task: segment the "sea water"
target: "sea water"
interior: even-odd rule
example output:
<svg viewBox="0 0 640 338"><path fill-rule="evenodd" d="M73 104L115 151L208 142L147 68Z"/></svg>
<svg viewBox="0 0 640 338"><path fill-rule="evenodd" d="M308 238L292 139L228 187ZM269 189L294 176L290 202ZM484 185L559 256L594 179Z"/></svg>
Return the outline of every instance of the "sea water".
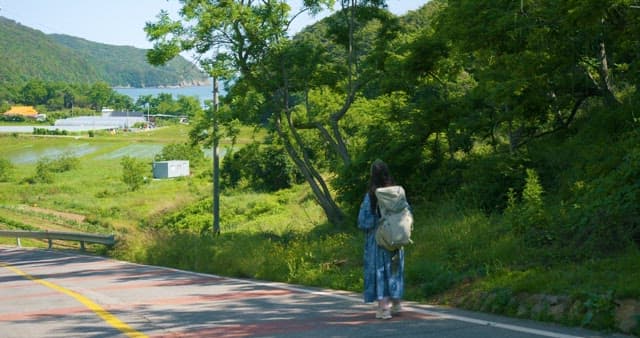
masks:
<svg viewBox="0 0 640 338"><path fill-rule="evenodd" d="M180 96L190 96L197 97L201 104L204 105L205 100L213 100L213 85L208 85L206 86L174 87L160 87L138 88L114 88L118 93L130 96L135 103L140 96L150 95L154 97L162 93L171 94L175 100ZM218 94L222 95L222 91Z"/></svg>

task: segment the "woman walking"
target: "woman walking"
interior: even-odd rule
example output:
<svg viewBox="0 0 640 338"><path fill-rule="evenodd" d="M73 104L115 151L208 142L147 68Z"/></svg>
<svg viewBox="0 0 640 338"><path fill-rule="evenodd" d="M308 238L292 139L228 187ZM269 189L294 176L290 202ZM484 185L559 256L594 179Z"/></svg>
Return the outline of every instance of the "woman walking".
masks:
<svg viewBox="0 0 640 338"><path fill-rule="evenodd" d="M375 232L380 215L377 198L375 194L376 189L396 185L385 162L376 159L371 167L369 188L361 204L358 217L358 225L365 233L364 260L364 290L363 294L365 303L377 302L376 318L383 319L389 319L401 312L401 300L404 289L404 252L403 248L393 251L389 251L377 245L375 238Z"/></svg>

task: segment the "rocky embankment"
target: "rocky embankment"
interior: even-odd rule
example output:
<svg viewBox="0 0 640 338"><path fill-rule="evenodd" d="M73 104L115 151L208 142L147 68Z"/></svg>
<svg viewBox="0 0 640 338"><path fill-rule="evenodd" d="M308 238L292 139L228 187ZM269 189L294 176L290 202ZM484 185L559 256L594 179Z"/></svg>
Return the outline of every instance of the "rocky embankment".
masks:
<svg viewBox="0 0 640 338"><path fill-rule="evenodd" d="M599 330L609 330L614 328L621 332L640 336L640 299L616 299L612 293L602 294L589 294L570 296L562 296L539 294L514 294L507 290L497 290L492 292L469 294L457 297L450 302L452 306L477 311L487 312L534 320L555 322L567 325L584 327Z"/></svg>

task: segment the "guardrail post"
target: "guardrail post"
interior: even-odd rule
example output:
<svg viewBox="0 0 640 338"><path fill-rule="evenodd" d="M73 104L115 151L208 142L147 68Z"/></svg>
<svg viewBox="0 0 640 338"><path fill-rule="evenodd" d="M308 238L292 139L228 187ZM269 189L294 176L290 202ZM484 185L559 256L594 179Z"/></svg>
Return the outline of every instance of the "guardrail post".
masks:
<svg viewBox="0 0 640 338"><path fill-rule="evenodd" d="M18 247L21 247L21 238L25 238L46 239L48 243L48 248L52 250L53 244L53 239L57 240L76 241L80 242L80 246L82 251L86 250L85 242L102 244L110 247L115 244L115 235L105 235L85 233L46 231L35 231L13 230L0 230L0 237L12 237L16 238Z"/></svg>

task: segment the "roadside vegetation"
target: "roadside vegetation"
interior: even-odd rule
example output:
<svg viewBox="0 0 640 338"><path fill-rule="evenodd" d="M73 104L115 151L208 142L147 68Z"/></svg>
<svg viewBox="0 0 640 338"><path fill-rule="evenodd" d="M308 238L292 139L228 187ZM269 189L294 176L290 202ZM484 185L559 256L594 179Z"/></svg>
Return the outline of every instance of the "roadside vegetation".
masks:
<svg viewBox="0 0 640 338"><path fill-rule="evenodd" d="M167 180L150 180L138 189L132 191L122 177L126 170L120 161L138 144L149 146L158 141L156 149L170 150L187 140L187 126L177 125L146 132L112 135L105 133L91 138L86 135L75 138L46 138L28 135L2 136L3 147L0 156L5 159L31 151L45 153L62 148L71 149L88 142L94 151L74 156L67 152L51 159L47 163L72 162L65 172L49 167L50 181L32 181L42 160L14 165L4 160L3 173L8 173L0 184L3 194L0 203L0 227L9 229L75 231L116 234L119 241L110 251L98 245L87 246L89 251L125 260L230 276L278 281L360 292L362 286L361 267L363 237L355 225L355 208L351 209L347 226L337 228L328 222L306 185L294 182L287 188L264 186L260 189L252 189L253 182L246 178L232 187L224 180L221 202L221 235L212 236L211 163L205 158L193 169L190 177ZM450 196L430 202L413 195L416 222L413 245L407 248L407 300L453 305L471 309L601 329L615 329L616 300L640 298L640 252L632 247L600 258L593 257L594 247L544 246L532 245L522 231L532 228L524 223L534 221L532 213L545 217L560 211L561 205L545 202L549 197L531 171L525 182L525 196L514 196L504 214L488 214L480 208L470 208L465 201ZM150 172L152 158L164 152L143 151L145 156L134 153ZM22 239L22 245L46 247L46 242ZM249 140L254 136L251 128L242 128L240 139ZM549 310L560 303L557 296L568 309L559 313ZM58 248L77 248L77 243L55 243ZM256 167L270 157L250 157ZM3 244L14 244L13 239L0 239ZM222 146L229 147L228 139ZM238 149L249 149L243 144Z"/></svg>
<svg viewBox="0 0 640 338"><path fill-rule="evenodd" d="M378 157L386 161L415 209L415 243L406 249L406 299L584 327L640 334L640 136L637 49L638 17L626 1L572 2L543 1L513 6L513 2L434 1L400 19L373 7L344 8L290 39L282 33L283 18L254 15L282 15L283 11L244 11L248 35L226 34L240 40L216 60L202 59L210 74L231 77L220 107L190 110L190 126L174 125L136 133L64 136L14 135L2 136L0 186L0 225L11 228L74 227L117 233L120 242L111 250L91 249L120 259L230 276L257 278L355 291L362 290L362 236L354 221L366 187L370 163ZM147 58L160 65L180 52L175 46L193 47L202 31L190 23L211 29L207 8L190 9L178 23L161 16L145 29L156 45ZM212 234L212 162L198 151L219 142L225 153L221 165L221 235ZM193 165L190 177L168 180L148 180L153 159L177 159L188 158ZM43 209L83 216L77 226L59 218L45 218ZM240 19L215 12L222 32ZM244 5L234 1L222 3L231 12ZM264 30L253 22L277 25Z"/></svg>

